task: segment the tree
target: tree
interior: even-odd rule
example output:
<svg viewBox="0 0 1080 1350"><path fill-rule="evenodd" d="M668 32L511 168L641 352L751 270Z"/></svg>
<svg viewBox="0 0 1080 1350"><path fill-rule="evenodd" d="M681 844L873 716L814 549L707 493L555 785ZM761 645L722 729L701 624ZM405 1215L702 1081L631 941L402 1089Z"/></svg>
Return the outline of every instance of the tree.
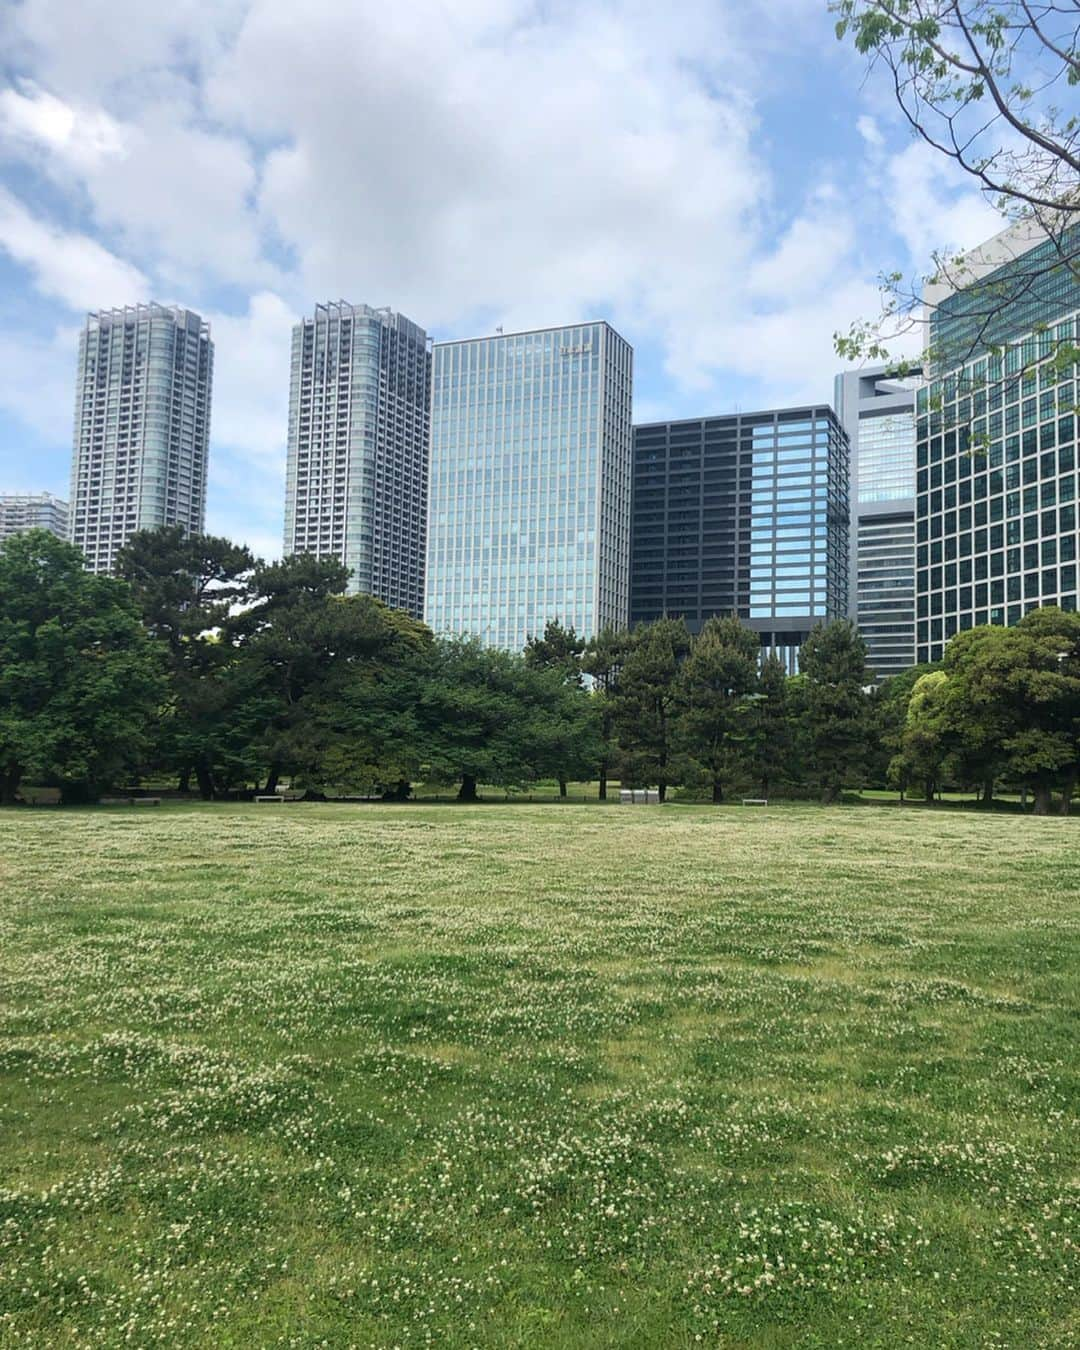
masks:
<svg viewBox="0 0 1080 1350"><path fill-rule="evenodd" d="M1080 616L1049 606L1030 611L1013 628L981 627L956 636L946 649L944 662L954 700L952 712L961 746L969 753L973 744L985 759L991 758L997 773L1033 786L1036 814L1048 814L1055 786L1062 790L1062 811L1067 813L1080 767Z"/></svg>
<svg viewBox="0 0 1080 1350"><path fill-rule="evenodd" d="M622 662L614 723L629 776L639 782L657 782L660 802L665 800L667 788L674 779L676 679L680 664L690 649L690 635L683 619L661 618L633 630Z"/></svg>
<svg viewBox="0 0 1080 1350"><path fill-rule="evenodd" d="M949 716L949 677L941 670L922 675L915 683L910 695L899 748L890 765L890 777L904 789L913 782L921 783L925 802L930 805L941 783L944 767L951 748L951 728Z"/></svg>
<svg viewBox="0 0 1080 1350"><path fill-rule="evenodd" d="M758 680L758 696L753 707L750 757L758 778L762 797L767 799L772 788L786 776L791 776L794 745L789 718L788 680L782 661L771 652L761 664Z"/></svg>
<svg viewBox="0 0 1080 1350"><path fill-rule="evenodd" d="M431 637L423 624L367 595L344 596L348 570L334 560L298 555L277 563L257 565L252 581L253 605L230 619L225 632L237 651L232 673L237 718L267 771L265 791L273 791L284 772L313 784L324 778L325 758L342 733L336 726L339 704L347 690L353 702L352 730L357 735L363 720L356 717L355 700L361 696L357 687L398 661L408 649L420 646ZM344 761L339 751L336 769L340 774Z"/></svg>
<svg viewBox="0 0 1080 1350"><path fill-rule="evenodd" d="M237 607L249 602L255 560L247 548L218 537L186 534L178 525L156 530L135 532L117 556L116 574L128 581L148 630L163 643L168 654L171 696L170 714L159 731L158 750L164 763L180 772L181 790L186 789L190 773L195 773L203 798L213 797L216 783L226 774L222 758L223 730L228 718L226 665L234 658L234 649L218 637Z"/></svg>
<svg viewBox="0 0 1080 1350"><path fill-rule="evenodd" d="M867 705L864 689L867 680L865 644L854 625L845 619L815 625L800 651L800 669L805 678L806 710L806 728L809 741L810 771L826 803L837 801L846 782L859 775L864 761Z"/></svg>
<svg viewBox="0 0 1080 1350"><path fill-rule="evenodd" d="M630 643L630 635L607 626L589 641L581 659L582 672L592 681L592 697L597 725L599 778L598 800L606 800L609 770L617 745L615 737L615 724L621 665Z"/></svg>
<svg viewBox="0 0 1080 1350"><path fill-rule="evenodd" d="M872 776L870 781L882 785L891 780L899 784L902 799L909 779L902 775L898 780L899 764L894 772L893 763L901 753L911 694L917 682L925 675L932 673L940 668L939 663L925 663L910 668L897 675L886 678L871 692L868 713L871 729L871 754Z"/></svg>
<svg viewBox="0 0 1080 1350"><path fill-rule="evenodd" d="M970 259L935 255L931 283L947 282L951 290L968 289L964 308L977 321L965 351L931 354L940 366L955 367L984 345L984 334L1003 304L1022 296L1047 294L1063 280L1080 276L1080 122L1075 110L1080 79L1080 30L1075 3L1054 3L1049 0L830 0L839 39L851 38L857 51L887 72L897 103L914 133L969 174L1006 220L1025 223L1032 240L1044 239L1047 246L1026 252L1010 266L1007 280L982 283ZM851 358L886 358L884 330L910 328L922 320L923 287L907 285L898 273L883 278L884 312L879 323L858 323L836 341L839 354ZM1078 359L1076 345L1069 338L1058 356L1067 365Z"/></svg>
<svg viewBox="0 0 1080 1350"><path fill-rule="evenodd" d="M722 802L724 784L746 771L752 731L751 716L757 691L760 640L755 632L743 626L736 617L706 619L700 634L692 642L689 653L679 668L676 681L676 743L709 780L713 803Z"/></svg>
<svg viewBox="0 0 1080 1350"><path fill-rule="evenodd" d="M531 668L555 670L567 685L579 689L583 688L582 673L582 661L586 645L583 639L579 638L573 626L564 627L558 619L546 622L543 637L529 637L524 650L525 661ZM555 765L561 799L567 796L567 770L565 762ZM567 748L569 753L574 750L575 742L571 741Z"/></svg>
<svg viewBox="0 0 1080 1350"><path fill-rule="evenodd" d="M0 548L0 803L13 804L23 776L34 775L60 782L63 796L93 795L116 776L134 767L149 745L149 733L166 694L161 650L143 627L128 585L120 580L87 573L81 553L48 532L37 530L9 538Z"/></svg>
<svg viewBox="0 0 1080 1350"><path fill-rule="evenodd" d="M480 782L508 788L550 772L554 763L566 763L567 739L590 723L588 697L583 689L568 686L556 669L531 667L521 655L482 646L475 638L457 637L436 639L419 697L419 715L429 775L435 781L459 783L459 801L476 801Z"/></svg>

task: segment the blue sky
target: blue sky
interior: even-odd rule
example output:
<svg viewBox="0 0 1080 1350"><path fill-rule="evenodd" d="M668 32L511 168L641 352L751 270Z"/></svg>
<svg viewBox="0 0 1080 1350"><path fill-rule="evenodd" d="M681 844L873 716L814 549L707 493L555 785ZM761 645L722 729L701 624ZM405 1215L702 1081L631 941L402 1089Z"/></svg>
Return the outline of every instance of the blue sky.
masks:
<svg viewBox="0 0 1080 1350"><path fill-rule="evenodd" d="M0 21L0 489L67 491L76 337L86 311L146 299L189 305L209 317L216 345L208 524L270 556L280 551L290 326L319 299L338 298L400 308L438 338L606 317L635 345L635 417L686 416L831 398L834 330L876 313L879 272L924 273L933 249L971 247L999 225L977 192L903 127L887 90L835 36L824 0L683 0L661 7L638 0L416 0L398 7L362 0L169 0L8 0Z"/></svg>

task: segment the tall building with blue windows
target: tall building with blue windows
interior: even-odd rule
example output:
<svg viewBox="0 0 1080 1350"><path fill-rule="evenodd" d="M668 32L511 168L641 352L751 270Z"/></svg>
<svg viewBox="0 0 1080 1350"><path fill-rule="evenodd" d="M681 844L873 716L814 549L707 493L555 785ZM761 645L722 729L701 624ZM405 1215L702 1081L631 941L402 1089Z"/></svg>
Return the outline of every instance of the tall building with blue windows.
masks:
<svg viewBox="0 0 1080 1350"><path fill-rule="evenodd" d="M321 304L293 329L286 485L284 553L307 553L336 559L350 569L348 591L368 593L419 618L423 609L431 357L427 334L420 326L393 310L340 301Z"/></svg>
<svg viewBox="0 0 1080 1350"><path fill-rule="evenodd" d="M434 631L475 635L486 645L517 650L555 618L586 636L626 621L629 590L632 348L607 322L592 323L436 344L434 350L425 620Z"/></svg>
<svg viewBox="0 0 1080 1350"><path fill-rule="evenodd" d="M939 659L953 634L981 624L1015 624L1028 609L1050 603L1074 611L1078 598L1077 409L1080 367L1060 359L1080 333L1080 225L1054 243L1031 233L1030 227L1014 227L974 252L965 271L970 284L952 293L940 285L928 295L931 347L936 362L930 385L917 393L916 602L916 655L919 662Z"/></svg>
<svg viewBox="0 0 1080 1350"><path fill-rule="evenodd" d="M915 391L922 383L921 369L909 369L901 379L883 365L839 374L835 382L835 405L850 441L850 537L849 612L867 644L867 664L877 679L899 674L915 663Z"/></svg>
<svg viewBox="0 0 1080 1350"><path fill-rule="evenodd" d="M760 634L763 647L778 654L794 672L799 648L816 621L846 616L848 605L848 438L835 413L827 405L640 425L634 428L631 622L645 622L664 615L684 617L694 632L710 617L736 614Z"/></svg>

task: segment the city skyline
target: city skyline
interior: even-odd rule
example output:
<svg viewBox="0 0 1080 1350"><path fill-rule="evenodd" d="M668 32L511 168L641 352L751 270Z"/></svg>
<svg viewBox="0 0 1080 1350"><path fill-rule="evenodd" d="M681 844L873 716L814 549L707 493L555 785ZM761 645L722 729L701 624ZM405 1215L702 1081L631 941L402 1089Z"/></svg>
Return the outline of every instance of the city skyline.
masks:
<svg viewBox="0 0 1080 1350"><path fill-rule="evenodd" d="M295 41L279 0L243 0L193 16L191 9L140 14L136 45L122 8L101 6L92 25L56 25L43 0L27 0L4 16L6 67L0 97L0 489L66 492L74 338L86 311L147 300L193 308L209 320L217 345L208 528L246 541L265 557L280 553L291 327L317 300L344 295L412 315L437 340L604 318L636 349L636 417L642 421L827 401L835 368L831 334L876 309L879 272L926 273L932 248L964 248L994 233L996 218L971 187L908 136L886 90L865 84L859 58L834 38L826 9L786 0L755 13L731 0L685 6L676 25L622 0L542 13L512 0L493 22L469 8L452 23L434 3L404 20L369 5L318 8ZM491 115L511 98L525 109L516 120ZM395 143L367 134L374 124L401 128Z"/></svg>

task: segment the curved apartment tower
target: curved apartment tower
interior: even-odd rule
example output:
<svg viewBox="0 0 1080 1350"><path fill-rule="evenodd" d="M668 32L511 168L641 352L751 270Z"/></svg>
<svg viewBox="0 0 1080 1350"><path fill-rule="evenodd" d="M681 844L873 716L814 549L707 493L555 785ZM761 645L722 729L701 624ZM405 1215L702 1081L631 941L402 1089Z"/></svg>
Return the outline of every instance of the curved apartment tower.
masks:
<svg viewBox="0 0 1080 1350"><path fill-rule="evenodd" d="M350 569L349 591L368 593L419 618L423 612L431 356L426 332L394 311L339 301L316 305L314 316L303 319L293 330L288 438L284 554L306 553L337 559Z"/></svg>

